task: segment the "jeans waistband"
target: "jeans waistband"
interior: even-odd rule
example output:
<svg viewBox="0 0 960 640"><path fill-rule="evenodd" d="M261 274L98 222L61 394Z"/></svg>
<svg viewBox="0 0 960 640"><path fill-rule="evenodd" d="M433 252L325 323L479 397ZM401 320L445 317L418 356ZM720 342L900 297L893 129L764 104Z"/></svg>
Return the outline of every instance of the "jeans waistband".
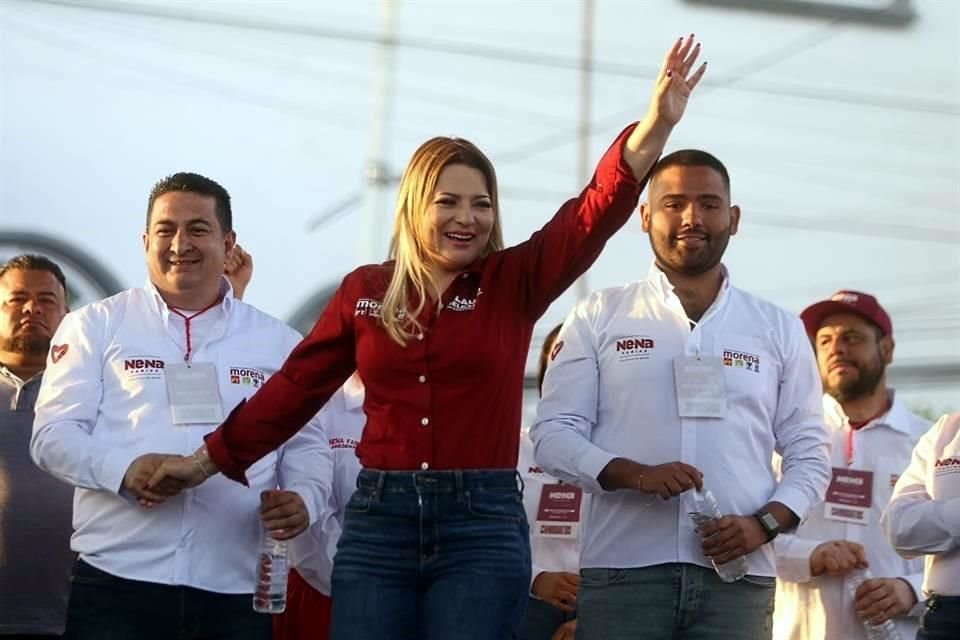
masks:
<svg viewBox="0 0 960 640"><path fill-rule="evenodd" d="M522 490L522 481L517 470L493 469L433 471L387 471L371 469L362 469L357 480L357 488L372 489L377 496L383 493L397 493L408 492L441 494L460 493L464 491L490 489L507 489Z"/></svg>

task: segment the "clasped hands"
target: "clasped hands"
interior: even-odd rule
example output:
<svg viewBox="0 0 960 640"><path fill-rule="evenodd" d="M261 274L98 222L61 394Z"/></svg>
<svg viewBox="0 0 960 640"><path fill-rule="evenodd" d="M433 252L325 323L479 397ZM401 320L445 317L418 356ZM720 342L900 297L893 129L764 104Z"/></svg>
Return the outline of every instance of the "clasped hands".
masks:
<svg viewBox="0 0 960 640"><path fill-rule="evenodd" d="M187 489L197 486L209 477L209 472L205 472L195 457L170 454L151 454L140 455L131 463L123 478L122 489L136 498L142 508L150 509ZM275 539L282 540L293 538L306 529L309 523L309 513L300 495L293 491L270 490L261 492L260 518Z"/></svg>

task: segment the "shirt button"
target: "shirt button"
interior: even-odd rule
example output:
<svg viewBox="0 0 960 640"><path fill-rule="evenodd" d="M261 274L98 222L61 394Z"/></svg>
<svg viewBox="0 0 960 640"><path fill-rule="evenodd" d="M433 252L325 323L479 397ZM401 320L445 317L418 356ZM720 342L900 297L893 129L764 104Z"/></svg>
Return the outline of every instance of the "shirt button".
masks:
<svg viewBox="0 0 960 640"><path fill-rule="evenodd" d="M421 423L423 426L427 426L429 423L429 419L425 417L423 419L422 417Z"/></svg>
<svg viewBox="0 0 960 640"><path fill-rule="evenodd" d="M422 375L420 375L419 378L418 377L420 383L425 383L426 381L426 376Z"/></svg>
<svg viewBox="0 0 960 640"><path fill-rule="evenodd" d="M423 333L419 333L417 336L417 340L423 341L422 340L424 339L424 335Z"/></svg>
<svg viewBox="0 0 960 640"><path fill-rule="evenodd" d="M420 466L420 467L422 470L426 470L429 468L429 464L426 462L422 462Z"/></svg>
<svg viewBox="0 0 960 640"><path fill-rule="evenodd" d="M469 277L469 274L467 273L463 273L461 277L464 279L465 279Z"/></svg>

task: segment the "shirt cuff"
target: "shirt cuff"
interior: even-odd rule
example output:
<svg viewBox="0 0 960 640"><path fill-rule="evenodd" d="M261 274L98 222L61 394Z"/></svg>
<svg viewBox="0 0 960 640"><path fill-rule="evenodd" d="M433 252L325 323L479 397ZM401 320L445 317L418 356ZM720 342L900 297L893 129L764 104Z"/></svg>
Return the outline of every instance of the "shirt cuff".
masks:
<svg viewBox="0 0 960 640"><path fill-rule="evenodd" d="M774 545L776 556L776 569L778 578L790 582L802 583L809 582L812 578L810 567L810 558L814 551L823 541L798 538L797 536L786 534L777 537L774 541Z"/></svg>
<svg viewBox="0 0 960 640"><path fill-rule="evenodd" d="M619 189L621 184L631 185L639 192L648 179L646 175L641 181L635 177L632 169L626 161L623 154L624 148L627 140L639 123L635 122L624 129L618 136L604 155L597 167L596 176L596 187L603 192L609 190L615 192Z"/></svg>
<svg viewBox="0 0 960 640"><path fill-rule="evenodd" d="M585 487L593 493L606 493L606 491L600 484L598 478L603 469L614 459L619 456L595 447L584 453L580 467L581 471L580 476L585 485Z"/></svg>
<svg viewBox="0 0 960 640"><path fill-rule="evenodd" d="M541 599L537 596L533 594L533 586L534 582L539 575L546 571L542 568L534 564L532 566L530 586L530 596L537 599Z"/></svg>
<svg viewBox="0 0 960 640"><path fill-rule="evenodd" d="M243 470L234 460L230 454L225 438L225 429L238 410L246 404L244 399L230 414L225 422L217 429L204 437L208 454L220 473L233 480L249 486Z"/></svg>
<svg viewBox="0 0 960 640"><path fill-rule="evenodd" d="M803 521L812 505L805 493L801 490L781 483L775 491L769 502L778 502L784 505L795 514L800 522Z"/></svg>
<svg viewBox="0 0 960 640"><path fill-rule="evenodd" d="M911 586L917 600L914 606L906 615L913 617L919 617L925 610L925 600L922 589L924 578L924 572L912 574L900 577Z"/></svg>

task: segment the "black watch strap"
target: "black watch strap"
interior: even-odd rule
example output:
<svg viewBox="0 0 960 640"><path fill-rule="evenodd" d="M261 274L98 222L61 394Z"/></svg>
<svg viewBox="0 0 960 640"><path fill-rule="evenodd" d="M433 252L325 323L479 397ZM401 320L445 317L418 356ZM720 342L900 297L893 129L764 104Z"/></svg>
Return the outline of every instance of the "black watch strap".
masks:
<svg viewBox="0 0 960 640"><path fill-rule="evenodd" d="M768 543L780 533L780 528L779 523L775 517L770 513L765 511L761 511L753 515L758 521L766 534Z"/></svg>

